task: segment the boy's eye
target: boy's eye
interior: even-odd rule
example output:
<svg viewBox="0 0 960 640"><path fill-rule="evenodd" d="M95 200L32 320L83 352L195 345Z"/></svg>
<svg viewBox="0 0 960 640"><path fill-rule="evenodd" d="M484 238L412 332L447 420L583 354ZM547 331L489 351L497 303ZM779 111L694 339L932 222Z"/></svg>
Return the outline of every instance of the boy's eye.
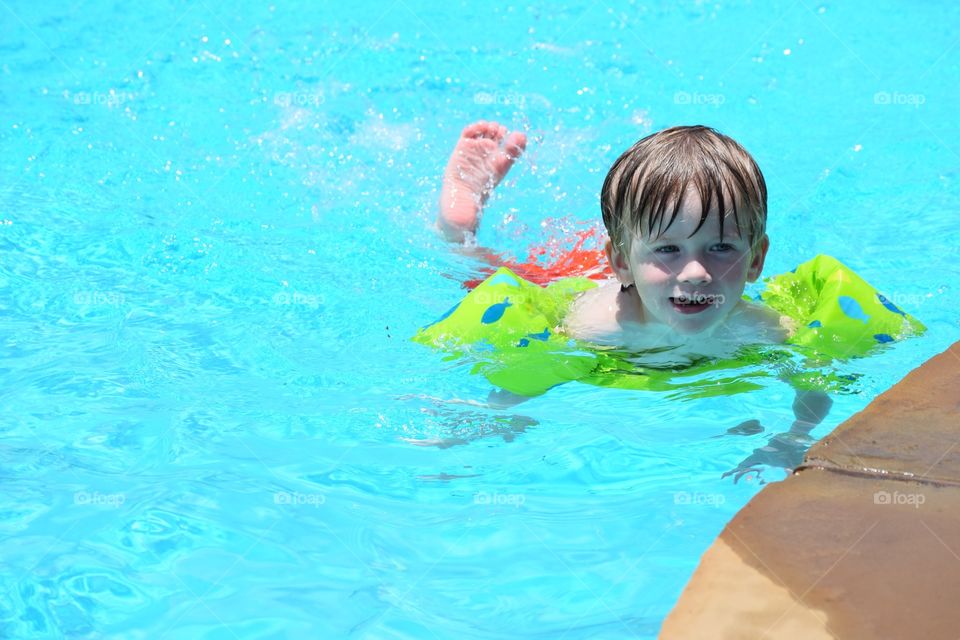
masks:
<svg viewBox="0 0 960 640"><path fill-rule="evenodd" d="M665 245L656 248L655 251L657 253L671 253L675 252L679 250L676 245Z"/></svg>
<svg viewBox="0 0 960 640"><path fill-rule="evenodd" d="M737 248L731 244L727 243L720 243L713 245L712 249L715 251L724 252L728 251L732 251Z"/></svg>

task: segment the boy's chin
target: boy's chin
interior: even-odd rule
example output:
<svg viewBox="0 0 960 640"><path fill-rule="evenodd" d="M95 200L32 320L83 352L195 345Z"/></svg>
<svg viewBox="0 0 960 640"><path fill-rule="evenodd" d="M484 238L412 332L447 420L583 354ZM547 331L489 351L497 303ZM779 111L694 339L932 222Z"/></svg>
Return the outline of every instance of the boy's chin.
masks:
<svg viewBox="0 0 960 640"><path fill-rule="evenodd" d="M697 314L677 317L672 317L668 323L673 329L678 334L686 336L709 335L722 323L725 315L721 310L715 308L711 308Z"/></svg>

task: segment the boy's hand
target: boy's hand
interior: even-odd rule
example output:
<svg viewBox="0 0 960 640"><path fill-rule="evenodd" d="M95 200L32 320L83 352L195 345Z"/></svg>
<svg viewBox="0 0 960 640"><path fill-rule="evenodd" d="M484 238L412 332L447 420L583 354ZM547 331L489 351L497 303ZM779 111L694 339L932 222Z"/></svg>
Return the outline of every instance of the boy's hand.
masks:
<svg viewBox="0 0 960 640"><path fill-rule="evenodd" d="M775 435L765 446L757 449L734 469L723 474L723 478L733 474L735 484L742 477L750 473L756 473L756 478L763 484L760 475L764 466L783 468L789 472L801 464L805 454L814 441L807 434L827 416L833 402L825 392L814 390L805 390L797 388L793 407L795 419L789 431ZM728 434L739 434L750 435L762 432L763 428L757 420L749 420L727 431Z"/></svg>
<svg viewBox="0 0 960 640"><path fill-rule="evenodd" d="M756 449L734 469L723 474L723 478L734 474L734 483L738 482L740 478L749 473L755 473L758 480L764 466L783 468L789 472L796 468L801 463L808 448L814 441L808 437L788 432L775 435L766 446Z"/></svg>
<svg viewBox="0 0 960 640"><path fill-rule="evenodd" d="M759 421L760 420L752 419L743 422L738 425L727 430L726 435L753 435L764 432L764 428ZM713 436L716 437L723 437L721 436Z"/></svg>

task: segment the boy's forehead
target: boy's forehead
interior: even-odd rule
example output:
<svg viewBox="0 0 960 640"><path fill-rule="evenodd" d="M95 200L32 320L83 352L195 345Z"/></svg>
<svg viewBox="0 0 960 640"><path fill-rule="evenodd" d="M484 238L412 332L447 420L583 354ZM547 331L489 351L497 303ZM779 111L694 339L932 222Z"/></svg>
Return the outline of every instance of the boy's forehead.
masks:
<svg viewBox="0 0 960 640"><path fill-rule="evenodd" d="M710 235L719 237L721 230L719 211L718 207L714 204L701 226L702 211L698 198L693 207L686 201L673 221L667 227L659 229L663 232L657 234L657 229L653 230L654 239L663 240L673 240L686 239L692 236ZM722 227L723 237L738 237L742 235L742 231L738 225L738 217L729 209L725 214ZM669 219L664 219L663 225L670 223Z"/></svg>

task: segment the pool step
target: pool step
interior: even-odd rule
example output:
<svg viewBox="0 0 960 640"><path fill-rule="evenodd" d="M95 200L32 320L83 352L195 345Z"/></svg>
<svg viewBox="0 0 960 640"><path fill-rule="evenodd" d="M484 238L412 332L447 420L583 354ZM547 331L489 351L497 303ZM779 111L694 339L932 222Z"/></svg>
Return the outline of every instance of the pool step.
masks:
<svg viewBox="0 0 960 640"><path fill-rule="evenodd" d="M816 640L820 638L955 639L960 632L960 527L960 341L916 369L813 447L795 474L783 482L768 485L737 514L706 553L661 630L661 638L751 638Z"/></svg>

